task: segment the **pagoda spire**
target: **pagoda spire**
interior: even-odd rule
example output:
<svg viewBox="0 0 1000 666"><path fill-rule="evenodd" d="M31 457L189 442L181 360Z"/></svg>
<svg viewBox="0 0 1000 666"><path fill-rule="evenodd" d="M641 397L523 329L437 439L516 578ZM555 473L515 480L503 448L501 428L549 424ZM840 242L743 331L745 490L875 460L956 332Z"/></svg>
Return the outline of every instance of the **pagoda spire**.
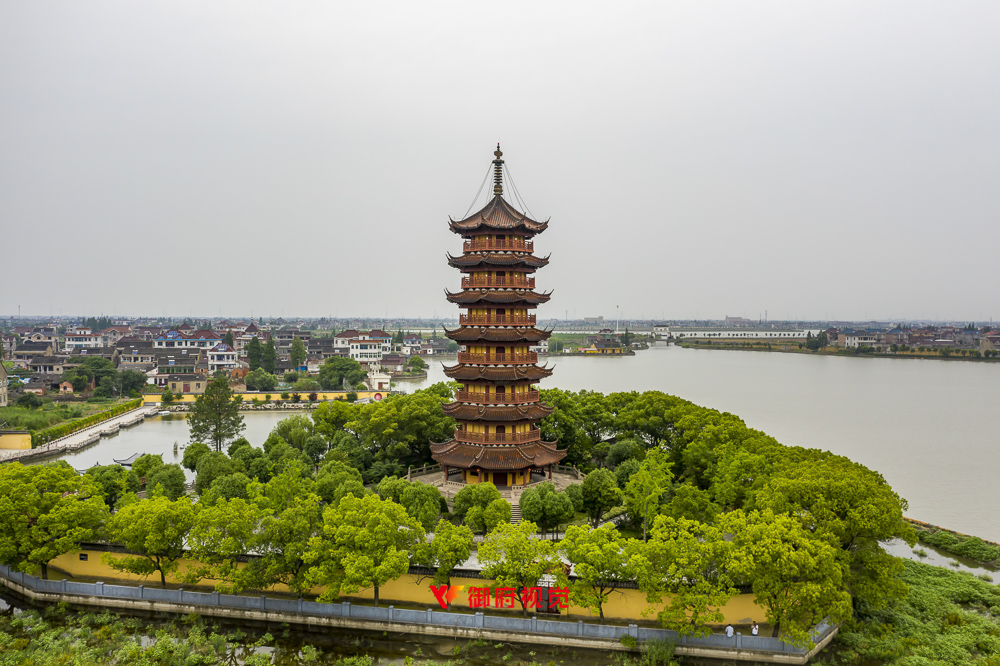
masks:
<svg viewBox="0 0 1000 666"><path fill-rule="evenodd" d="M494 152L495 158L493 162L494 168L494 194L502 196L503 192L502 179L502 167L505 162L501 159L503 154L498 143L496 151Z"/></svg>

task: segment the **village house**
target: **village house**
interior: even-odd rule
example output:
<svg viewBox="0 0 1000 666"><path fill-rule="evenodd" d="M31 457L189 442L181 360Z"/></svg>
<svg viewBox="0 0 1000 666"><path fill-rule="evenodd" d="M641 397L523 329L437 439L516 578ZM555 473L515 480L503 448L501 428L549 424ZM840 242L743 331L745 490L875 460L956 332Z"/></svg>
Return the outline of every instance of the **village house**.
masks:
<svg viewBox="0 0 1000 666"><path fill-rule="evenodd" d="M164 379L164 386L173 393L178 393L203 394L210 380L203 375L197 374L180 374L176 375L167 375Z"/></svg>
<svg viewBox="0 0 1000 666"><path fill-rule="evenodd" d="M113 326L101 331L101 333L104 339L103 346L116 346L121 339L128 336L132 333L131 327L127 326Z"/></svg>
<svg viewBox="0 0 1000 666"><path fill-rule="evenodd" d="M383 346L380 340L357 339L349 341L349 357L355 360L362 364L380 364L383 353Z"/></svg>
<svg viewBox="0 0 1000 666"><path fill-rule="evenodd" d="M209 374L213 374L218 371L224 371L228 373L238 367L237 353L235 349L224 343L220 343L207 352Z"/></svg>
<svg viewBox="0 0 1000 666"><path fill-rule="evenodd" d="M405 371L406 363L406 357L397 353L384 353L381 360L381 366L384 371L392 373L399 373Z"/></svg>
<svg viewBox="0 0 1000 666"><path fill-rule="evenodd" d="M880 343L880 335L876 332L864 330L855 330L845 333L844 348L856 348L862 346L867 346L874 347Z"/></svg>
<svg viewBox="0 0 1000 666"><path fill-rule="evenodd" d="M212 331L202 330L191 332L185 332L178 329L167 331L152 338L153 346L158 349L193 348L210 349L221 342L221 337Z"/></svg>
<svg viewBox="0 0 1000 666"><path fill-rule="evenodd" d="M64 349L71 353L80 349L99 348L104 346L104 335L94 332L88 328L79 327L66 332Z"/></svg>
<svg viewBox="0 0 1000 666"><path fill-rule="evenodd" d="M334 346L337 348L349 349L351 340L358 339L360 338L360 332L353 329L349 329L334 335Z"/></svg>
<svg viewBox="0 0 1000 666"><path fill-rule="evenodd" d="M19 345L15 348L11 356L11 358L16 368L28 369L31 361L36 357L47 356L52 356L54 353L54 348L51 343L39 342L26 342Z"/></svg>

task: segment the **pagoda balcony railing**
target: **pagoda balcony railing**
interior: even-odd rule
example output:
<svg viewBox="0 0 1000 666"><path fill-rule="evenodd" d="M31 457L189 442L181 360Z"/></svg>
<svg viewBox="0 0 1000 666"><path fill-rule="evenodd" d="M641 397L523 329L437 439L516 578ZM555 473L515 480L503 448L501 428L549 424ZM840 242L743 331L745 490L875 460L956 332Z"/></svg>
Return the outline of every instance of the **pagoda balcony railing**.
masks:
<svg viewBox="0 0 1000 666"><path fill-rule="evenodd" d="M471 276L462 278L462 288L505 288L528 289L534 289L535 285L535 278L512 276Z"/></svg>
<svg viewBox="0 0 1000 666"><path fill-rule="evenodd" d="M456 395L456 400L460 402L507 405L514 404L524 404L538 402L540 398L538 391L531 390L526 392L498 393L473 392L465 391L458 391Z"/></svg>
<svg viewBox="0 0 1000 666"><path fill-rule="evenodd" d="M507 315L467 314L460 314L459 321L461 325L525 326L534 326L536 323L536 315Z"/></svg>
<svg viewBox="0 0 1000 666"><path fill-rule="evenodd" d="M485 444L518 444L537 441L541 440L540 430L536 429L525 432L503 433L491 433L471 432L459 429L456 429L454 435L455 439L463 442Z"/></svg>
<svg viewBox="0 0 1000 666"><path fill-rule="evenodd" d="M474 239L465 241L463 249L465 252L482 251L508 251L533 252L533 242L520 238L502 240L492 239Z"/></svg>
<svg viewBox="0 0 1000 666"><path fill-rule="evenodd" d="M488 364L516 364L537 363L537 353L533 352L526 352L517 354L509 353L500 354L496 353L483 353L461 352L458 355L458 361L465 363Z"/></svg>

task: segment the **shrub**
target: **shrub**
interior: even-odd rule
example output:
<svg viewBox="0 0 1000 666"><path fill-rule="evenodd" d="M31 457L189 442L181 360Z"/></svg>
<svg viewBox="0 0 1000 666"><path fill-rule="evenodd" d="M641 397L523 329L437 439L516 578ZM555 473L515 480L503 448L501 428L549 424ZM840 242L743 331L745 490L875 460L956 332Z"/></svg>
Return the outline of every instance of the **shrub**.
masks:
<svg viewBox="0 0 1000 666"><path fill-rule="evenodd" d="M135 399L96 414L32 433L32 446L35 447L76 432L82 429L109 419L137 408L142 404L142 399Z"/></svg>

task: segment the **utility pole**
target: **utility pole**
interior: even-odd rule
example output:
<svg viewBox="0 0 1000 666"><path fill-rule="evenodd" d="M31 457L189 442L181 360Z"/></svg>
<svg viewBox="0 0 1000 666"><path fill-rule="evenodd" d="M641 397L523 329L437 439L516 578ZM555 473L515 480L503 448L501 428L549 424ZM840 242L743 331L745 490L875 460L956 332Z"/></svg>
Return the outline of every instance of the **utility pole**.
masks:
<svg viewBox="0 0 1000 666"><path fill-rule="evenodd" d="M616 304L616 335L619 331L620 315L620 306Z"/></svg>

